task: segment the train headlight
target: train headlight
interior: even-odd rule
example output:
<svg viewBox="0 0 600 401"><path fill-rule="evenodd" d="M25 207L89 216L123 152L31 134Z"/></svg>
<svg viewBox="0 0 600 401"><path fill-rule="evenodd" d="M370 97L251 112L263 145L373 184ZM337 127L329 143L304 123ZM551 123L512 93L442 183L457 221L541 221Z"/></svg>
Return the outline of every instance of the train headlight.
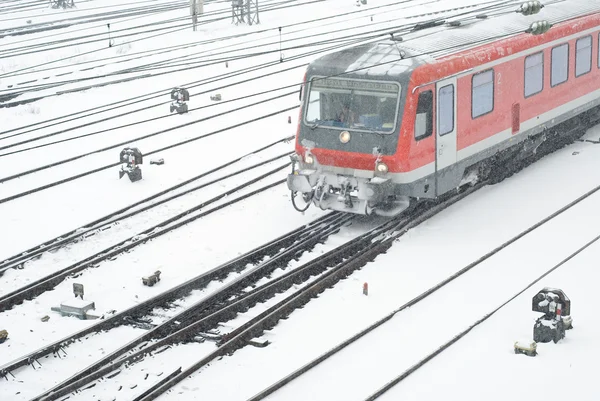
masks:
<svg viewBox="0 0 600 401"><path fill-rule="evenodd" d="M313 156L308 153L306 153L304 159L305 163L309 164L313 164L314 163L314 159Z"/></svg>
<svg viewBox="0 0 600 401"><path fill-rule="evenodd" d="M378 172L384 174L388 172L388 167L386 164L382 162L378 162L376 166L377 173Z"/></svg>
<svg viewBox="0 0 600 401"><path fill-rule="evenodd" d="M340 142L344 143L344 144L349 142L351 137L350 133L348 131L344 131L340 133L339 138Z"/></svg>

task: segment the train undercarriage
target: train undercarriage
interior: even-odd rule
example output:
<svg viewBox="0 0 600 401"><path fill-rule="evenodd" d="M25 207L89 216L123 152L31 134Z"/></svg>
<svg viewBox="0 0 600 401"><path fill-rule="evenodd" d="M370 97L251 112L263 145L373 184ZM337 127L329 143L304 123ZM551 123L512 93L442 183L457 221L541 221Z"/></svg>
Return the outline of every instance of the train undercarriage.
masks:
<svg viewBox="0 0 600 401"><path fill-rule="evenodd" d="M292 190L292 202L297 211L305 211L311 203L324 210L334 210L358 214L370 215L393 216L399 214L410 206L410 197L396 194L394 185L390 179L381 177L367 178L340 175L330 172L313 169L297 169L293 167L292 174L288 175L288 187L297 189L296 191ZM298 206L298 200L299 196L304 206Z"/></svg>

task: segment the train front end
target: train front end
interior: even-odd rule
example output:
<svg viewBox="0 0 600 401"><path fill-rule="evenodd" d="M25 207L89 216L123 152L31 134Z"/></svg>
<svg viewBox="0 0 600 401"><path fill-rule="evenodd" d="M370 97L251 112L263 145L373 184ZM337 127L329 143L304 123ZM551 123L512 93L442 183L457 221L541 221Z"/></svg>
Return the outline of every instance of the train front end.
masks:
<svg viewBox="0 0 600 401"><path fill-rule="evenodd" d="M325 210L334 210L358 214L398 215L410 205L410 198L402 193L394 179L400 167L398 160L398 142L404 103L403 91L405 84L401 78L406 78L407 67L402 68L402 74L390 74L390 64L379 68L379 75L376 66L366 70L360 66L371 65L369 59L378 49L369 48L366 52L343 53L324 57L311 64L308 69L302 96L302 104L296 141L296 152L292 157L294 168L287 181L288 187L292 192L292 201L297 210L304 211L312 204Z"/></svg>

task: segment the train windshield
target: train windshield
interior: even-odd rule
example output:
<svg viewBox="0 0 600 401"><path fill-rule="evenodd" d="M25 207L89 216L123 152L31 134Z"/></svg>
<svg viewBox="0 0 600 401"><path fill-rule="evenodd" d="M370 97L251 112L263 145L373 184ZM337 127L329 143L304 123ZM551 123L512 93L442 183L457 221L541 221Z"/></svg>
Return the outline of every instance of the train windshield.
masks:
<svg viewBox="0 0 600 401"><path fill-rule="evenodd" d="M328 127L339 130L348 129L389 134L393 133L396 125L400 88L398 83L387 81L353 80L354 79L313 77L311 80L307 105L304 117L306 124L314 128L319 127Z"/></svg>

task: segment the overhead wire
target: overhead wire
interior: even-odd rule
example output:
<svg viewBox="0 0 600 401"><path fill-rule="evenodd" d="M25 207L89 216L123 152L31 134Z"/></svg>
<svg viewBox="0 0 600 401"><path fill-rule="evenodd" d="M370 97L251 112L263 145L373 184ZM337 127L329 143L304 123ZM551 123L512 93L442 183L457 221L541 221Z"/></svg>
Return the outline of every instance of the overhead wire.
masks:
<svg viewBox="0 0 600 401"><path fill-rule="evenodd" d="M51 183L39 188L30 190L20 194L13 195L8 198L0 199L0 203L15 199L40 190L49 188L74 179L100 171L115 165L113 164L88 171L66 179L60 180L59 182ZM450 50L456 48L463 48L466 46L474 46L505 38L528 31L520 29L491 37L480 39L467 43L463 43L449 48ZM396 62L408 58L438 53L438 51L426 52L422 54L402 57L398 59L389 60L384 62L376 63L372 65L361 67L351 71L347 71L331 76L339 76L358 71L367 70L379 65L384 65ZM191 138L179 143L173 144L161 149L169 149L198 140L209 134L206 134L198 137ZM203 119L185 123L184 126L187 126L198 123ZM226 128L226 130L249 123L247 121L235 126ZM563 22L571 20L576 18L566 18L557 22ZM223 129L210 133L211 136L218 132L223 132ZM48 167L41 166L35 169L37 171ZM53 165L61 164L67 161L54 162ZM278 114L283 111L280 111L266 116L272 116ZM181 128L181 126L168 128L170 130ZM80 155L70 159L75 159L84 157ZM21 176L31 172L25 172L18 175ZM299 106L286 109L290 110L298 108ZM161 150L150 151L150 153L155 153ZM0 183L4 180L0 178ZM444 49L446 52L448 49ZM265 116L259 118L265 118Z"/></svg>
<svg viewBox="0 0 600 401"><path fill-rule="evenodd" d="M92 133L83 135L78 137L65 139L32 147L11 152L10 153L0 154L0 157L33 149L49 146L55 144L73 140L81 137L85 137L108 131L139 124L145 122L154 121L162 118L169 117L168 116L155 117L151 119L140 122L131 123L120 127L115 127ZM256 94L242 97L243 98L233 99L229 101L235 101L241 99L273 92L300 85L297 83L280 87ZM423 34L409 39L412 40L417 40L425 36L433 34L433 32L424 32ZM201 109L212 106L203 106L196 109ZM500 37L506 37L512 34L505 34ZM132 140L144 139L145 137L136 138ZM430 53L420 54L422 55L431 54L436 52L432 52ZM350 71L353 73L362 69L358 69L355 71ZM377 63L382 65L388 63ZM363 68L373 68L373 66ZM517 33L521 33L521 31L517 31ZM288 93L283 96L289 95ZM458 45L462 47L463 45ZM478 41L477 43L482 41ZM3 149L8 147L4 147Z"/></svg>
<svg viewBox="0 0 600 401"><path fill-rule="evenodd" d="M199 81L185 84L182 86L190 87L190 85L199 84L203 84L207 83L203 80ZM12 130L6 131L0 134L3 134L9 132L13 132L18 129L14 129ZM231 75L227 74L225 74L225 77L231 77ZM162 93L165 91L157 91L159 92L154 92L157 93ZM33 124L30 126L36 125L38 124ZM139 110L145 110L146 108L142 109ZM335 49L336 48L332 48L331 50ZM270 64L272 63L268 63L267 65ZM104 120L99 120L102 121L106 121ZM31 131L27 131L27 132L31 132L32 130ZM159 96L155 96L153 97L157 97ZM327 51L327 48L326 50L323 51ZM150 99L145 99L148 100Z"/></svg>
<svg viewBox="0 0 600 401"><path fill-rule="evenodd" d="M55 63L69 59L71 57L67 57L27 67L13 71L8 73L0 74L0 77L5 77L10 76L15 73ZM117 46L121 46L127 44L136 42L140 40L145 40L153 38L154 36L144 38L118 44ZM94 53L100 51L105 50L105 47L100 49L96 49L80 54L80 55L86 55ZM222 18L216 19L208 21L209 23L224 19L228 19L230 16ZM185 28L178 28L173 31L168 33L175 33ZM201 25L205 22L200 20L199 25ZM295 24L290 24L289 26L297 25ZM316 0L314 1L318 2L321 0ZM322 19L318 19L314 21L318 21ZM413 0L407 0L410 1L415 1ZM356 12L361 12L359 11L353 11ZM188 27L191 23L187 25Z"/></svg>
<svg viewBox="0 0 600 401"><path fill-rule="evenodd" d="M377 6L367 10L361 10L343 13L341 14L314 19L307 21L303 21L282 26L279 28L286 29L296 26L314 23L334 18L338 18L353 14L368 12L372 15L378 15L378 12L373 13L370 11L382 8L413 2L416 0L405 0L390 4ZM169 51L170 49L177 50L214 42L216 40L228 40L234 38L264 33L270 31L277 31L278 28L269 28L248 33L238 34L222 37L214 40L202 41L166 47L157 49L156 52ZM146 53L157 54L150 50L127 55L117 56L95 60L88 61L72 64L72 66L80 65L97 62L97 61L106 60L130 56L138 56ZM23 75L55 69L66 68L62 66L43 69L32 72L26 72L19 74L15 74L11 71L11 76ZM438 2L441 0L433 0L422 3L424 5ZM299 30L293 31L290 33L300 32L309 28L305 28ZM342 23L343 21L331 23ZM361 18L360 15L354 18ZM402 7L399 9L403 9L407 7ZM289 34L287 31L285 35ZM277 34L272 37L278 36ZM253 42L251 40L247 42Z"/></svg>
<svg viewBox="0 0 600 401"><path fill-rule="evenodd" d="M84 80L103 78L119 74L131 73L132 69L126 69L126 70L117 72L109 73L103 75L66 81L35 85L27 87L20 87L15 93L22 93L22 91L41 88L46 89L51 87L63 85L74 82L80 82ZM243 59L251 57L254 57L271 53L276 52L275 50L271 51L268 51L231 58L216 60L209 63L204 62L203 64L193 67L189 67L175 71L178 72L196 68L200 68L224 61L230 61ZM306 45L299 45L297 46L288 48L285 50L291 50L304 47ZM159 73L161 74L146 75L146 77L154 77L172 72ZM6 90L0 90L0 92L12 91L12 89ZM471 8L466 6L464 7L460 7L457 9ZM496 3L492 1L491 3ZM118 83L122 81L117 81ZM456 8L451 9L455 10Z"/></svg>

